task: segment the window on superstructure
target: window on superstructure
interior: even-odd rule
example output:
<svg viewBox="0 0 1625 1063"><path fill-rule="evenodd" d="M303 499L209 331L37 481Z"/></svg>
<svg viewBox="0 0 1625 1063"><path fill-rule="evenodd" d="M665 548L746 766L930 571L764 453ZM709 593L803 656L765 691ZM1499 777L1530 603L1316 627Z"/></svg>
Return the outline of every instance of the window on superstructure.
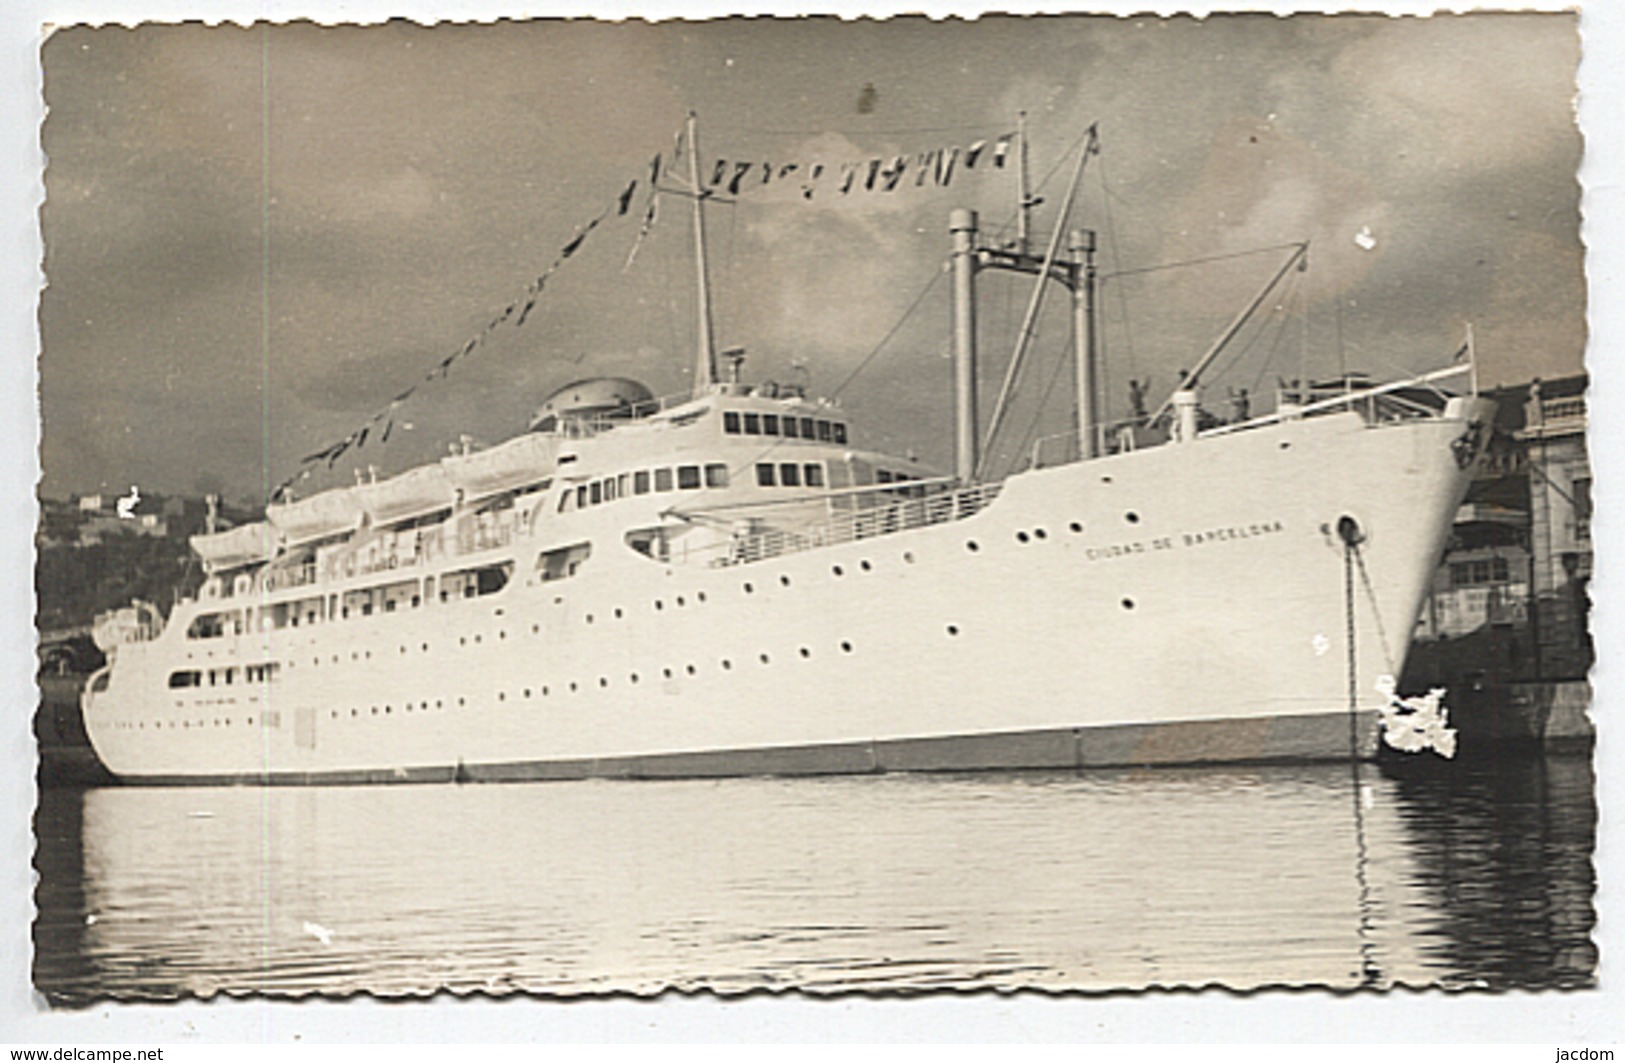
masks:
<svg viewBox="0 0 1625 1063"><path fill-rule="evenodd" d="M1592 496L1592 477L1586 476L1573 479L1572 484L1574 531L1577 540L1589 540L1591 536L1591 522L1593 509Z"/></svg>
<svg viewBox="0 0 1625 1063"><path fill-rule="evenodd" d="M724 429L727 434L739 434L740 430L740 418L737 411L725 411L723 415Z"/></svg>
<svg viewBox="0 0 1625 1063"><path fill-rule="evenodd" d="M702 485L702 478L700 466L695 465L687 465L678 467L678 487L682 490L699 490Z"/></svg>
<svg viewBox="0 0 1625 1063"><path fill-rule="evenodd" d="M744 434L753 435L759 435L761 432L760 417L757 413L745 413L743 416L743 422Z"/></svg>
<svg viewBox="0 0 1625 1063"><path fill-rule="evenodd" d="M799 434L798 427L798 422L795 417L787 415L783 417L782 423L783 435L787 438L798 438Z"/></svg>
<svg viewBox="0 0 1625 1063"><path fill-rule="evenodd" d="M603 481L593 481L589 486L589 503L593 505L599 505L603 500Z"/></svg>
<svg viewBox="0 0 1625 1063"><path fill-rule="evenodd" d="M705 466L705 483L707 488L726 488L729 484L729 471L727 465L722 463L711 463Z"/></svg>
<svg viewBox="0 0 1625 1063"><path fill-rule="evenodd" d="M539 555L536 567L542 581L547 582L567 578L576 574L581 564L591 555L591 544L583 542L546 551Z"/></svg>
<svg viewBox="0 0 1625 1063"><path fill-rule="evenodd" d="M649 493L651 487L649 470L641 470L633 473L633 493L636 495L643 495Z"/></svg>
<svg viewBox="0 0 1625 1063"><path fill-rule="evenodd" d="M802 417L799 419L800 431L800 437L807 440L812 440L816 438L815 421L810 417Z"/></svg>
<svg viewBox="0 0 1625 1063"><path fill-rule="evenodd" d="M183 670L170 673L167 684L171 688L183 688L201 686L202 674L200 670Z"/></svg>
<svg viewBox="0 0 1625 1063"><path fill-rule="evenodd" d="M673 470L668 467L654 470L655 491L660 492L667 492L673 490Z"/></svg>
<svg viewBox="0 0 1625 1063"><path fill-rule="evenodd" d="M832 422L832 430L834 442L841 445L847 444L847 426L841 422Z"/></svg>
<svg viewBox="0 0 1625 1063"><path fill-rule="evenodd" d="M584 484L578 486L576 490L576 504L577 508L585 508L588 504L588 486Z"/></svg>
<svg viewBox="0 0 1625 1063"><path fill-rule="evenodd" d="M779 415L765 414L762 417L763 434L773 436L779 435Z"/></svg>
<svg viewBox="0 0 1625 1063"><path fill-rule="evenodd" d="M772 463L757 463L756 468L756 474L758 486L767 487L775 487L775 471Z"/></svg>
<svg viewBox="0 0 1625 1063"><path fill-rule="evenodd" d="M817 439L822 442L829 442L832 438L832 430L830 421L825 420L820 420L816 422Z"/></svg>
<svg viewBox="0 0 1625 1063"><path fill-rule="evenodd" d="M618 474L616 481L617 485L617 497L624 498L629 496L630 492L630 474L626 473Z"/></svg>
<svg viewBox="0 0 1625 1063"><path fill-rule="evenodd" d="M820 488L824 486L823 466L816 463L805 463L803 467L803 476L806 486Z"/></svg>
<svg viewBox="0 0 1625 1063"><path fill-rule="evenodd" d="M794 463L781 463L778 468L778 478L781 485L787 487L800 487L800 470L798 465Z"/></svg>

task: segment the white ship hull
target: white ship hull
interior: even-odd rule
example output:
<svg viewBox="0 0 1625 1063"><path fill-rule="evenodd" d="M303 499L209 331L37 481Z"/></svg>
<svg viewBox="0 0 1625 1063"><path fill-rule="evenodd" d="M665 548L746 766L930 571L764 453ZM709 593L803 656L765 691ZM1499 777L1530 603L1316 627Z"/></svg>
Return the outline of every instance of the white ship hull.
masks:
<svg viewBox="0 0 1625 1063"><path fill-rule="evenodd" d="M100 760L121 780L155 782L323 782L690 775L1124 765L1372 756L1381 676L1399 674L1418 608L1469 476L1457 447L1478 407L1458 401L1444 417L1370 425L1352 412L1307 418L1019 474L973 517L721 567L662 563L624 547L607 518L578 577L543 583L534 570L538 552L560 545L544 521L514 542L458 561L513 559L516 574L500 592L331 623L189 641L178 622L150 641L128 643L84 697L87 730ZM275 681L169 689L173 669L240 667L267 660L281 663ZM1340 518L1353 517L1365 536L1353 566L1336 529Z"/></svg>

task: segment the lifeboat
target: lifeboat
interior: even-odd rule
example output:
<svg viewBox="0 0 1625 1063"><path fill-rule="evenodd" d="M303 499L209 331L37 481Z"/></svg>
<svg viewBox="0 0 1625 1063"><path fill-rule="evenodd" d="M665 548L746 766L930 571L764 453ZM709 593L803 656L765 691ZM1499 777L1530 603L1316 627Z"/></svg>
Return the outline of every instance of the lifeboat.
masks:
<svg viewBox="0 0 1625 1063"><path fill-rule="evenodd" d="M450 507L455 499L452 486L440 464L429 464L382 481L361 484L350 490L374 528Z"/></svg>
<svg viewBox="0 0 1625 1063"><path fill-rule="evenodd" d="M364 511L353 487L326 491L299 501L268 505L265 516L291 546L355 530L359 526Z"/></svg>
<svg viewBox="0 0 1625 1063"><path fill-rule="evenodd" d="M268 560L274 554L278 533L267 523L262 521L244 525L222 532L190 536L189 543L192 549L211 571L235 568Z"/></svg>
<svg viewBox="0 0 1625 1063"><path fill-rule="evenodd" d="M439 465L452 485L464 491L466 498L472 499L529 485L552 475L555 471L559 442L556 436L532 433L521 436L489 449L442 459Z"/></svg>

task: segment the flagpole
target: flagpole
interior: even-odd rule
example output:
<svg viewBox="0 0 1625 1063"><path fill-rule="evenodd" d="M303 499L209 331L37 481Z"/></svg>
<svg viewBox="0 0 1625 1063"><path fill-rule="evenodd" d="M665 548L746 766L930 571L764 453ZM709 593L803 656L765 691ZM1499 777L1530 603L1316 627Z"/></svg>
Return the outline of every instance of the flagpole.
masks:
<svg viewBox="0 0 1625 1063"><path fill-rule="evenodd" d="M691 110L687 117L687 136L689 156L689 172L693 202L693 217L697 283L698 320L697 353L693 390L694 397L701 397L710 391L716 380L716 372L711 304L707 262L703 202L705 193L700 181L700 155L697 134L697 114Z"/></svg>

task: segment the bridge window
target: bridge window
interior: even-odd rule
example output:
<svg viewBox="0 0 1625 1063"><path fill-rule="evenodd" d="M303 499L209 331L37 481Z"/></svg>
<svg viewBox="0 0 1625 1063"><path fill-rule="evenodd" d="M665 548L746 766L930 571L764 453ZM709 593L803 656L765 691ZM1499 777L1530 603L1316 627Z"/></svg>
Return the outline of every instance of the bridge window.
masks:
<svg viewBox="0 0 1625 1063"><path fill-rule="evenodd" d="M651 485L650 482L650 472L646 470L641 470L633 473L633 491L635 495L643 495L649 493Z"/></svg>
<svg viewBox="0 0 1625 1063"><path fill-rule="evenodd" d="M779 481L782 486L789 487L800 487L800 470L798 465L794 463L780 463L779 468Z"/></svg>
<svg viewBox="0 0 1625 1063"><path fill-rule="evenodd" d="M724 427L725 432L729 434L739 434L740 430L740 420L739 413L735 411L725 411L723 415Z"/></svg>
<svg viewBox="0 0 1625 1063"><path fill-rule="evenodd" d="M806 463L803 467L804 481L807 487L824 487L823 469L822 465L815 463Z"/></svg>
<svg viewBox="0 0 1625 1063"><path fill-rule="evenodd" d="M761 427L759 414L754 413L744 413L743 420L744 434L753 435L757 435L761 434Z"/></svg>
<svg viewBox="0 0 1625 1063"><path fill-rule="evenodd" d="M768 414L762 415L762 427L764 435L768 435L775 436L779 435L779 419L778 415Z"/></svg>
<svg viewBox="0 0 1625 1063"><path fill-rule="evenodd" d="M820 420L816 422L817 440L824 442L829 442L832 438L832 432L831 423L826 420Z"/></svg>
<svg viewBox="0 0 1625 1063"><path fill-rule="evenodd" d="M800 437L807 440L812 440L816 438L815 423L813 419L809 417L803 417L799 419L800 427Z"/></svg>
<svg viewBox="0 0 1625 1063"><path fill-rule="evenodd" d="M798 438L799 434L798 429L798 422L796 418L791 416L784 416L782 423L783 435L787 438Z"/></svg>
<svg viewBox="0 0 1625 1063"><path fill-rule="evenodd" d="M729 483L729 469L724 463L710 463L705 468L705 483L707 488L726 488Z"/></svg>
<svg viewBox="0 0 1625 1063"><path fill-rule="evenodd" d="M667 492L673 490L673 470L669 467L654 470L655 488L656 492Z"/></svg>
<svg viewBox="0 0 1625 1063"><path fill-rule="evenodd" d="M768 487L775 486L775 471L772 463L758 463L756 466L757 482L759 486Z"/></svg>
<svg viewBox="0 0 1625 1063"><path fill-rule="evenodd" d="M843 445L847 444L847 427L844 423L838 422L832 422L832 432L835 443Z"/></svg>
<svg viewBox="0 0 1625 1063"><path fill-rule="evenodd" d="M686 465L678 467L678 487L683 490L696 490L702 487L701 470L698 465Z"/></svg>

